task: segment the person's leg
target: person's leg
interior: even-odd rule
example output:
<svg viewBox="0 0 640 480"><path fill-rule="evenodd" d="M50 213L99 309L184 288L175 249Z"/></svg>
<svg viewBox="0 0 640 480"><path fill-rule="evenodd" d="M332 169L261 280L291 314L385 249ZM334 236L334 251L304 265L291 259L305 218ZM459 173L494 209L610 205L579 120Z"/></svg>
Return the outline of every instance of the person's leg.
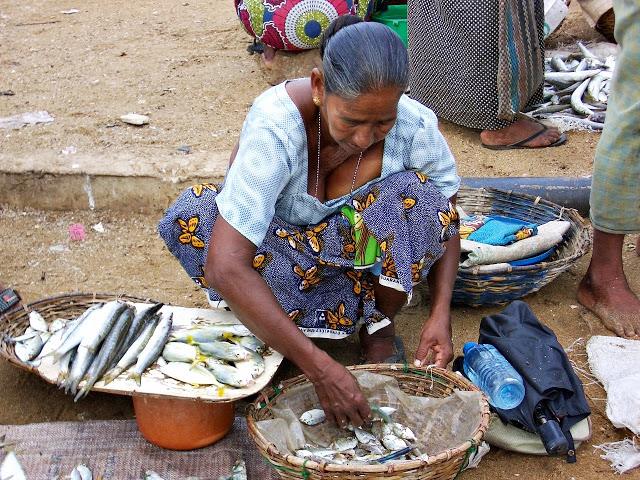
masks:
<svg viewBox="0 0 640 480"><path fill-rule="evenodd" d="M391 320L391 324L381 329L370 335L364 326L360 329L359 334L362 351L362 355L366 363L380 363L395 353L394 348L395 326L394 319L396 315L405 304L407 299L406 293L382 286L376 281L374 288L377 309Z"/></svg>
<svg viewBox="0 0 640 480"><path fill-rule="evenodd" d="M605 127L597 146L594 164L590 201L590 215L594 230L593 251L590 266L578 289L578 301L600 318L604 325L621 336L634 337L640 336L640 300L630 289L623 270L622 251L625 234L640 232L640 190L636 181L640 176L640 139L637 134L638 123L640 119L640 98L636 80L640 65L640 3L615 0L614 5L616 20L616 36L621 44Z"/></svg>
<svg viewBox="0 0 640 480"><path fill-rule="evenodd" d="M607 233L594 229L593 251L591 261L587 271L579 286L577 297L579 302L599 317L605 326L620 336L629 337L635 337L640 336L640 300L629 287L623 268L622 253L624 235Z"/></svg>

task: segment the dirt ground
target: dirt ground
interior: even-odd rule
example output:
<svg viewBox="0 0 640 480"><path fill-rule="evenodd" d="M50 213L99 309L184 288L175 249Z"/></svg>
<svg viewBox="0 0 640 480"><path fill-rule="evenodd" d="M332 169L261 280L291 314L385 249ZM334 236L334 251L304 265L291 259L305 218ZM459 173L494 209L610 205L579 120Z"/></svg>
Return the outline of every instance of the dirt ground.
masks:
<svg viewBox="0 0 640 480"><path fill-rule="evenodd" d="M212 152L229 151L235 142L245 114L253 98L277 78L303 72L311 57L283 57L271 72L245 51L250 42L234 15L230 0L107 1L88 1L76 4L67 0L31 0L19 2L0 0L0 72L0 91L12 90L16 95L0 97L0 117L33 110L47 110L56 118L53 124L0 133L0 152L7 158L27 158L72 146L79 152L104 156L126 153L171 163L179 146L190 145L195 158L205 162ZM23 211L0 208L0 243L3 255L0 280L17 288L27 302L73 291L126 293L189 306L206 306L202 295L181 270L155 233L156 218L113 212L73 212ZM598 134L570 131L568 145L548 150L493 152L480 148L477 133L444 123L441 127L457 159L462 176L576 176L589 175ZM0 361L0 424L15 424L63 420L131 418L133 413L129 398L94 393L78 404L35 376ZM593 410L594 438L578 450L578 464L568 466L563 459L524 456L494 449L477 470L464 473L463 479L541 478L550 479L579 479L614 478L608 465L590 446L623 438L625 432L615 430L604 415L605 393L598 385L585 386ZM575 344L571 357L578 365L585 365L584 342L593 334L609 334L594 317L576 304L575 289L588 264L588 254L550 285L526 299L541 320L552 328L565 348ZM464 341L476 339L481 317L499 311L499 307L478 308L456 307L453 312L453 338L458 354ZM581 17L574 0L571 15L548 43L549 48L572 44L577 39L600 39ZM423 305L405 310L397 323L408 350L412 352L427 308ZM632 249L634 238L629 237L625 251L627 274L635 290L640 292L640 260ZM67 225L77 222L90 226L102 221L106 230L102 235L90 229L85 242L69 243ZM116 119L128 111L151 115L151 125L142 129L125 126ZM349 340L326 345L330 352L346 364L355 362ZM291 375L295 370L284 364L280 377ZM72 8L82 10L70 16L59 12Z"/></svg>

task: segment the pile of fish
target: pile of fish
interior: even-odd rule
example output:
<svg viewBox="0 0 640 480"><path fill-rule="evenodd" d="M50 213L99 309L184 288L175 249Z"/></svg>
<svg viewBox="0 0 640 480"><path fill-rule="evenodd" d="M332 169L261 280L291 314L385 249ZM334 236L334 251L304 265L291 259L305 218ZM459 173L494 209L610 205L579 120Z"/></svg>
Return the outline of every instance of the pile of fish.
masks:
<svg viewBox="0 0 640 480"><path fill-rule="evenodd" d="M375 413L370 426L356 427L349 425L346 430L352 433L334 439L328 446L320 446L312 444L308 444L295 452L296 456L318 462L341 464L355 463L360 464L382 463L392 460L421 459L426 460L428 455L421 453L415 445L416 437L411 429L391 418L396 411L394 407L374 407L371 412ZM321 409L313 409L303 413L299 418L302 423L311 427L318 425L326 420L325 412Z"/></svg>
<svg viewBox="0 0 640 480"><path fill-rule="evenodd" d="M212 325L197 323L185 329L172 330L172 313L159 312L163 304L156 304L137 311L134 306L120 301L94 304L74 320L57 319L48 324L37 311L30 312L28 327L23 335L8 339L14 344L16 355L22 362L38 367L44 358L51 357L59 370L58 385L68 393L75 395L75 401L86 395L97 381L103 380L105 385L125 373L140 386L142 373L154 364L166 376L194 386L207 385L242 387L250 385L266 369L262 355L267 347L245 327L238 324L218 324Z"/></svg>
<svg viewBox="0 0 640 480"><path fill-rule="evenodd" d="M164 375L195 386L206 385L241 388L249 386L266 370L263 356L268 348L244 326L239 324L196 324L188 328L173 332L162 352L163 363L159 369Z"/></svg>
<svg viewBox="0 0 640 480"><path fill-rule="evenodd" d="M545 59L545 84L543 98L543 103L536 105L527 113L536 118L547 118L563 121L570 125L596 130L602 130L605 119L609 93L615 65L615 56L600 58L587 49L582 43L578 42L579 53L573 53L562 56L558 55Z"/></svg>
<svg viewBox="0 0 640 480"><path fill-rule="evenodd" d="M59 369L58 385L68 393L75 395L75 401L85 396L96 382L104 378L105 383L109 383L131 366L129 377L140 383L141 374L157 360L170 334L172 323L172 314L157 315L163 304L157 304L137 312L133 306L121 301L113 301L93 305L72 321L55 320L46 331L47 323L36 311L30 312L30 325L24 335L14 338L16 355L24 362L28 362L37 367L44 358L51 356ZM79 387L83 380L83 386Z"/></svg>

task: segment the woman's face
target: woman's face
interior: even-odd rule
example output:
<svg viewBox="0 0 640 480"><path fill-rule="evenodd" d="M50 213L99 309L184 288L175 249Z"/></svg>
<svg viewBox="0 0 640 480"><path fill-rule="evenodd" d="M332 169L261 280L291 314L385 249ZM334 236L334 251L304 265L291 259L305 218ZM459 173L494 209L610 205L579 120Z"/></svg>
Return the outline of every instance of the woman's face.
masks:
<svg viewBox="0 0 640 480"><path fill-rule="evenodd" d="M332 94L324 95L322 107L327 127L332 138L340 147L351 154L358 153L383 140L394 125L397 117L398 104L402 91L395 86L384 88L363 94L352 100L346 100L337 95Z"/></svg>

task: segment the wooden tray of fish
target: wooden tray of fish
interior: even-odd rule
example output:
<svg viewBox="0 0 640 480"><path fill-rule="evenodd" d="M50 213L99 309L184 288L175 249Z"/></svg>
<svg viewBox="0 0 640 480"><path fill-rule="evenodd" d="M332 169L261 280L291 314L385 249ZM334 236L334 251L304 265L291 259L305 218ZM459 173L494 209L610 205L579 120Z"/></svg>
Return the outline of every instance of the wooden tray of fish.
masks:
<svg viewBox="0 0 640 480"><path fill-rule="evenodd" d="M269 384L283 358L280 354L268 348L239 322L231 311L191 308L151 303L132 297L122 297L116 301L114 295L78 295L62 296L37 302L0 318L0 355L15 364L30 371L59 386L79 400L91 391L130 395L148 395L201 400L209 402L229 402L257 393Z"/></svg>

